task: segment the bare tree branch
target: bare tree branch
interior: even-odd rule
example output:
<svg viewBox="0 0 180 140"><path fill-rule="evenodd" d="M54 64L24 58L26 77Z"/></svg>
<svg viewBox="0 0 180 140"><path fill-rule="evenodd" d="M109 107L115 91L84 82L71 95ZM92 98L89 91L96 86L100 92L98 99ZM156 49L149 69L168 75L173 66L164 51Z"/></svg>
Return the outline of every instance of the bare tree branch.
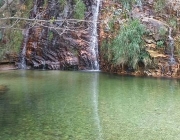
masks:
<svg viewBox="0 0 180 140"><path fill-rule="evenodd" d="M57 19L49 20L43 20L34 18L32 19L27 18L15 17L7 17L5 18L0 18L0 20L4 20L15 19L21 20L32 21L44 22L48 22L49 23L53 21L53 22L66 21L70 21L71 23L76 22L74 23L79 22L89 22L90 23L94 21L90 20L85 20L73 19L69 19L55 20Z"/></svg>
<svg viewBox="0 0 180 140"><path fill-rule="evenodd" d="M1 7L0 8L0 13L4 11L7 7L7 6L11 4L14 0L5 0L5 2L3 6Z"/></svg>

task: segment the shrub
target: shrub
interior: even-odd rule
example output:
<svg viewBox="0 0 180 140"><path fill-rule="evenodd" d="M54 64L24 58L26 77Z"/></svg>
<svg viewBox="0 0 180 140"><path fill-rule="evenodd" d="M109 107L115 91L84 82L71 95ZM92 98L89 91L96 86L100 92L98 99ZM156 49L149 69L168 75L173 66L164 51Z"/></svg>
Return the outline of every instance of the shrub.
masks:
<svg viewBox="0 0 180 140"><path fill-rule="evenodd" d="M180 36L178 36L175 41L175 52L180 58Z"/></svg>
<svg viewBox="0 0 180 140"><path fill-rule="evenodd" d="M121 4L122 2L123 8L124 9L130 10L132 7L132 5L137 1L135 0L116 0L119 1Z"/></svg>
<svg viewBox="0 0 180 140"><path fill-rule="evenodd" d="M76 3L75 7L74 18L79 19L84 19L85 9L86 9L85 5L82 0L77 0Z"/></svg>
<svg viewBox="0 0 180 140"><path fill-rule="evenodd" d="M9 53L19 53L20 47L22 43L23 38L22 31L9 29L7 29L4 31L4 35L3 37L1 42L0 40L0 60L4 59L6 54ZM3 41L4 39L4 43Z"/></svg>
<svg viewBox="0 0 180 140"><path fill-rule="evenodd" d="M162 26L163 27L160 27L159 31L159 35L163 37L165 37L165 36L167 32L166 28Z"/></svg>
<svg viewBox="0 0 180 140"><path fill-rule="evenodd" d="M146 51L144 49L144 43L142 38L144 33L145 33L145 27L141 24L139 20L130 20L130 21L123 25L120 30L118 34L110 43L106 43L105 47L102 48L107 52L108 52L107 54L111 56L106 56L106 58L111 59L113 63L117 64L117 65L121 64L122 65L127 65L135 69L140 61L144 62L143 61L146 56L146 62L149 62L147 61L148 57L150 59L148 55L144 55Z"/></svg>
<svg viewBox="0 0 180 140"><path fill-rule="evenodd" d="M158 1L154 2L154 8L156 12L161 12L159 13L163 12L166 5L166 1L164 0L156 0Z"/></svg>
<svg viewBox="0 0 180 140"><path fill-rule="evenodd" d="M173 18L169 19L169 25L175 29L176 29L177 25L177 23L176 18Z"/></svg>
<svg viewBox="0 0 180 140"><path fill-rule="evenodd" d="M163 44L164 46L164 42L165 41L161 40L157 42L157 47L160 48L164 47Z"/></svg>

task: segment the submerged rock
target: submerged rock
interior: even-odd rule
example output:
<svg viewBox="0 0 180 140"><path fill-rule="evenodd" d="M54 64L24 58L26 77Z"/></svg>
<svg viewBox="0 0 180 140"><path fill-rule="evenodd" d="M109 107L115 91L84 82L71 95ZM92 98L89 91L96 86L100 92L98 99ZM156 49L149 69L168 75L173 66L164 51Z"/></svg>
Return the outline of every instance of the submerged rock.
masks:
<svg viewBox="0 0 180 140"><path fill-rule="evenodd" d="M5 85L0 85L0 95L3 95L4 94L9 90L7 86Z"/></svg>

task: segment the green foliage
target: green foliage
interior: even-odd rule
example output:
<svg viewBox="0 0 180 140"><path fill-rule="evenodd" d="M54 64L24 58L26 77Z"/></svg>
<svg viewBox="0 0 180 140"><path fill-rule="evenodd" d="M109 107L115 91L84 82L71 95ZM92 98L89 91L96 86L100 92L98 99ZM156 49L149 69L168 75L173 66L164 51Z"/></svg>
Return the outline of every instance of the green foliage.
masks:
<svg viewBox="0 0 180 140"><path fill-rule="evenodd" d="M175 50L178 56L180 57L180 36L178 36L175 41Z"/></svg>
<svg viewBox="0 0 180 140"><path fill-rule="evenodd" d="M144 48L143 44L144 44L142 37L145 32L145 27L141 24L139 20L131 20L121 28L117 36L111 41L103 46L103 51L106 51L106 54L105 59L108 59L108 61L111 61L116 64L119 65L119 64L124 65L124 64L135 69L137 66L139 61L145 61L145 59L149 58L149 55L144 55L146 54Z"/></svg>
<svg viewBox="0 0 180 140"><path fill-rule="evenodd" d="M163 37L165 36L167 32L166 28L162 26L163 27L160 27L159 31L159 35Z"/></svg>
<svg viewBox="0 0 180 140"><path fill-rule="evenodd" d="M128 63L128 65L134 68L137 66L139 59L139 57L143 43L142 37L145 31L144 30L144 26L142 26L138 20L133 20L135 21L129 21L126 26L125 24L120 31L118 36L117 36L113 42L112 48L113 46L113 52L117 52L114 55L114 60L118 62L115 63Z"/></svg>
<svg viewBox="0 0 180 140"><path fill-rule="evenodd" d="M166 0L157 0L154 4L155 7L154 8L156 12L162 12L164 9L166 4Z"/></svg>
<svg viewBox="0 0 180 140"><path fill-rule="evenodd" d="M53 33L54 32L50 31L48 33L48 39L50 42L53 38Z"/></svg>
<svg viewBox="0 0 180 140"><path fill-rule="evenodd" d="M114 26L115 22L115 19L111 19L108 23L108 28L109 26L110 31L113 31Z"/></svg>
<svg viewBox="0 0 180 140"><path fill-rule="evenodd" d="M2 39L3 35L0 29L0 42Z"/></svg>
<svg viewBox="0 0 180 140"><path fill-rule="evenodd" d="M1 42L0 40L0 59L3 59L4 58L6 54L11 53L19 53L20 47L22 43L23 38L22 31L18 30L13 30L7 29L4 31L4 35L3 37Z"/></svg>
<svg viewBox="0 0 180 140"><path fill-rule="evenodd" d="M143 63L145 66L146 68L146 66L151 64L152 63L152 59L151 61L150 56L148 52L147 51L146 52L144 48L143 50L141 50L139 57L139 61L143 62Z"/></svg>
<svg viewBox="0 0 180 140"><path fill-rule="evenodd" d="M133 5L136 1L137 0L116 0L121 3L122 3L123 7L123 9L130 10L131 10Z"/></svg>
<svg viewBox="0 0 180 140"><path fill-rule="evenodd" d="M61 4L65 4L66 2L66 0L59 0L60 5Z"/></svg>
<svg viewBox="0 0 180 140"><path fill-rule="evenodd" d="M22 43L23 39L22 31L18 30L14 30L10 32L12 32L10 39L11 37L11 45L10 46L12 51L17 52L18 52Z"/></svg>
<svg viewBox="0 0 180 140"><path fill-rule="evenodd" d="M158 41L157 42L157 47L160 48L164 47L164 41L162 40Z"/></svg>
<svg viewBox="0 0 180 140"><path fill-rule="evenodd" d="M86 9L85 5L82 0L76 0L76 3L74 11L74 18L77 19L84 19L85 11L85 7Z"/></svg>
<svg viewBox="0 0 180 140"><path fill-rule="evenodd" d="M10 20L6 19L8 20L1 21L1 25L6 25L8 27L0 31L1 32L0 43L0 59L4 59L7 53L8 54L18 54L22 43L23 38L22 31L21 29L24 28L27 23L25 20L16 20L16 21L12 19ZM33 6L33 2L31 1L25 0L19 5L17 6L15 5L20 3L15 3L18 1L15 1L5 9L4 13L3 11L5 18L7 15L12 16L24 18L28 18L30 13ZM1 17L4 15L0 14L0 18ZM5 2L2 0L0 0L0 2ZM13 27L14 28L9 28L9 27ZM18 7L19 9L16 8ZM17 30L14 30L15 29Z"/></svg>
<svg viewBox="0 0 180 140"><path fill-rule="evenodd" d="M21 16L26 18L29 17L30 12L33 6L33 2L31 1L26 0L24 3L26 7L25 11L23 11Z"/></svg>
<svg viewBox="0 0 180 140"><path fill-rule="evenodd" d="M121 3L123 5L123 9L126 10L131 10L133 5L136 4L136 5L141 6L141 4L142 4L144 0L116 0L116 1Z"/></svg>
<svg viewBox="0 0 180 140"><path fill-rule="evenodd" d="M112 47L112 43L110 41L106 40L105 39L102 43L101 49L100 53L101 51L101 56L103 56L103 58L107 61L111 63L113 63L113 55L112 57L113 53L111 45Z"/></svg>
<svg viewBox="0 0 180 140"><path fill-rule="evenodd" d="M117 29L115 26L116 26L116 22L118 24L117 22L119 17L117 16L113 16L113 18L112 16L110 20L109 18L107 29L109 31L111 31L111 33L116 33Z"/></svg>
<svg viewBox="0 0 180 140"><path fill-rule="evenodd" d="M177 23L176 18L173 18L169 19L169 25L175 29L176 29L177 25Z"/></svg>
<svg viewBox="0 0 180 140"><path fill-rule="evenodd" d="M73 18L78 19L84 19L85 11L86 8L84 3L83 0L74 0L73 3L73 8L74 6L73 13ZM60 6L62 11L63 11L68 2L66 1L68 0L59 0Z"/></svg>
<svg viewBox="0 0 180 140"><path fill-rule="evenodd" d="M166 39L167 36L166 36L168 29L167 31L167 27L166 29L163 25L161 28L160 26L159 33L161 40L157 42L158 47L162 47L163 44Z"/></svg>
<svg viewBox="0 0 180 140"><path fill-rule="evenodd" d="M59 0L60 6L64 7L66 4L66 0Z"/></svg>
<svg viewBox="0 0 180 140"><path fill-rule="evenodd" d="M0 5L1 7L4 3L4 0L0 0Z"/></svg>

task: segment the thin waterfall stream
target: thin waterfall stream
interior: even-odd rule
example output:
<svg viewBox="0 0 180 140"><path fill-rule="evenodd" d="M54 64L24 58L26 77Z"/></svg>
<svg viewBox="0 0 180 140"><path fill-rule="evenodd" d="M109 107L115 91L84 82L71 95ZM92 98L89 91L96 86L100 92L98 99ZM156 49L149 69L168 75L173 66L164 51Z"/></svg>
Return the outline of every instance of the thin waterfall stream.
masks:
<svg viewBox="0 0 180 140"><path fill-rule="evenodd" d="M168 36L169 42L170 54L171 52L170 57L170 63L169 61L170 65L172 65L176 63L174 57L174 40L172 36L172 29L173 28L169 27L169 35Z"/></svg>
<svg viewBox="0 0 180 140"><path fill-rule="evenodd" d="M19 66L20 69L26 69L26 59L25 61L26 57L25 59L26 55L27 45L29 34L29 29L25 29L24 32L24 39L23 46L22 50L20 63Z"/></svg>
<svg viewBox="0 0 180 140"><path fill-rule="evenodd" d="M143 8L142 1L140 0L136 0L137 6L139 6L141 11L143 10Z"/></svg>
<svg viewBox="0 0 180 140"><path fill-rule="evenodd" d="M95 3L92 7L92 8L94 12L93 11L92 24L92 31L90 47L92 56L93 56L93 60L94 60L92 63L92 70L99 70L98 55L98 39L97 24L98 26L97 20L98 22L99 9L101 0L95 0Z"/></svg>

